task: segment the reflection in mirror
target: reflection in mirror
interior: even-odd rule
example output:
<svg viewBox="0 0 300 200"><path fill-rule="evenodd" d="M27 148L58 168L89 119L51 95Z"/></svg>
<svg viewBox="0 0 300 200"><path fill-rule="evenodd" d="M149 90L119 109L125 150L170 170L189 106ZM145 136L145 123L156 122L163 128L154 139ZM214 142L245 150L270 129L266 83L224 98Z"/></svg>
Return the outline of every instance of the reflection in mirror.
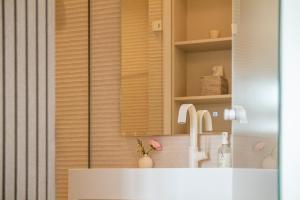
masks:
<svg viewBox="0 0 300 200"><path fill-rule="evenodd" d="M161 134L163 130L163 63L162 40L163 36L162 31L162 0L123 0L121 3L121 133L124 135L154 135Z"/></svg>

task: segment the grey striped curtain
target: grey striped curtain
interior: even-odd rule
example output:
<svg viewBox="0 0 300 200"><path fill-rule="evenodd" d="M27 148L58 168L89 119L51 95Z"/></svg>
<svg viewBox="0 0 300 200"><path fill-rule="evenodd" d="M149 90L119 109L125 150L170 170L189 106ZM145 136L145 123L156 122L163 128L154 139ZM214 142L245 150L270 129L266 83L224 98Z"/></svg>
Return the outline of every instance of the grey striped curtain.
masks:
<svg viewBox="0 0 300 200"><path fill-rule="evenodd" d="M54 181L54 154L55 150L54 135L54 0L0 0L0 61L1 65L0 76L0 193L0 199L5 200L20 200L24 199L33 200L55 200Z"/></svg>

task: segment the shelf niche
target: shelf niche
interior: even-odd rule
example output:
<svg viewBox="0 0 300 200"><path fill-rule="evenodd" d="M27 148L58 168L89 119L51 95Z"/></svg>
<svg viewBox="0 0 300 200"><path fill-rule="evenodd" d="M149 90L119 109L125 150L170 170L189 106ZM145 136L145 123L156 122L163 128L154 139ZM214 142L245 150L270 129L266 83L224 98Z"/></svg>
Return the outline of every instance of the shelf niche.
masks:
<svg viewBox="0 0 300 200"><path fill-rule="evenodd" d="M219 116L213 118L214 131L226 131L231 132L231 122L223 119L223 109L231 107L231 95L232 51L231 53L232 45L231 31L232 15L232 0L173 0L173 11L172 22L173 26L172 49L172 65L173 81L172 86L173 94L172 111L173 115L172 124L172 128L173 134L187 134L189 125L178 125L177 122L178 111L181 104L186 103L193 103L197 109L206 109L211 112L218 112ZM212 66L221 64L224 68L224 77L228 80L229 94L203 96L199 96L200 90L199 86L200 82L200 76L208 76L212 74ZM214 39L209 39L209 30L220 30L220 38Z"/></svg>
<svg viewBox="0 0 300 200"><path fill-rule="evenodd" d="M173 18L174 32L174 41L177 42L183 41L198 40L209 39L209 30L220 30L220 37L231 37L232 10L232 1L230 0L174 0L173 8L174 12Z"/></svg>

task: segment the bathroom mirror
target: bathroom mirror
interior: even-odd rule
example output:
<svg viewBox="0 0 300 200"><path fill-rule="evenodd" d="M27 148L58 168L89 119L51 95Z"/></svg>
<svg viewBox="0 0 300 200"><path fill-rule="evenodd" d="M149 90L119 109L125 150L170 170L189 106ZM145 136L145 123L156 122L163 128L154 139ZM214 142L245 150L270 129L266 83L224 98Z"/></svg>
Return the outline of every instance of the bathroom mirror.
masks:
<svg viewBox="0 0 300 200"><path fill-rule="evenodd" d="M121 134L126 136L147 135L166 135L171 134L164 121L170 120L165 107L170 107L170 101L167 94L171 91L167 87L171 84L168 80L170 65L163 59L166 54L167 46L164 46L164 42L170 33L166 24L164 25L163 0L123 0L121 3L121 95L120 100L121 130Z"/></svg>
<svg viewBox="0 0 300 200"><path fill-rule="evenodd" d="M233 197L237 199L274 200L277 194L277 174L278 110L279 106L278 83L278 13L279 0L101 0L81 1L65 0L57 5L56 21L59 27L56 33L56 116L56 152L57 196L67 198L68 169L73 168L127 168L137 168L139 156L136 152L136 137L126 137L134 136L171 135L154 138L163 145L163 150L150 155L155 164L155 168L163 168L163 173L174 173L164 168L185 168L190 167L190 147L196 139L191 140L189 118L185 124L177 124L178 111L181 104L194 104L197 110L208 110L212 115L213 132L203 128L202 134L197 137L203 160L198 163L199 171L186 169L187 171L200 174L200 178L188 175L189 179L204 180L204 188L208 188L205 182L210 178L212 184L211 191L215 194L216 183L221 184L217 188L228 189L229 200ZM223 120L224 109L242 108L247 111L248 123L237 121ZM219 169L222 152L219 147L230 139L231 152L227 161L233 167L229 169ZM128 182L124 180L110 187L123 193L132 179L141 181L138 187L147 188L151 192L146 179L136 179L136 175L130 174ZM181 197L182 191L167 190L177 197ZM229 137L224 143L221 132L228 132ZM147 146L152 137L141 137ZM200 195L205 194L197 186L194 191ZM94 196L82 199L98 198ZM221 176L224 171L228 176ZM161 192L168 191L163 187ZM227 82L222 88L222 82ZM91 172L91 178L96 177ZM143 170L136 170L139 174ZM108 198L102 196L97 199ZM77 184L82 181L73 181ZM128 198L123 196L118 199ZM214 199L225 199L221 197Z"/></svg>

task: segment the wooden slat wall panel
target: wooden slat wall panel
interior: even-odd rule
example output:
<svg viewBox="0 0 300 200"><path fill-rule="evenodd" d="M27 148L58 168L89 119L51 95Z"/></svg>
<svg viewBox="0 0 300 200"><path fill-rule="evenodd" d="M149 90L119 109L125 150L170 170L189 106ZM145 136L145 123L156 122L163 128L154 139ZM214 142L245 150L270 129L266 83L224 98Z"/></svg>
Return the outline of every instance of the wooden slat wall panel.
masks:
<svg viewBox="0 0 300 200"><path fill-rule="evenodd" d="M4 158L5 166L5 178L4 200L14 200L16 192L15 183L15 171L16 165L15 152L16 126L15 111L16 107L15 102L16 102L15 87L15 68L16 70L15 55L15 9L14 11L15 6L14 1L5 1L4 7L5 11L4 15L5 19L4 31L5 37L4 45L5 51L5 76L5 110L4 114L5 120L5 138L4 142L5 150L5 160Z"/></svg>
<svg viewBox="0 0 300 200"><path fill-rule="evenodd" d="M136 143L135 138L121 136L120 130L121 130L120 98L121 78L121 56L120 52L121 48L121 0L92 0L91 11L92 20L91 23L91 75L91 81L92 85L91 90L91 143L91 168L102 167L112 168L127 167L136 167L137 163L136 148ZM157 138L165 144L164 154L157 154L157 166L166 167L184 167L188 166L186 153L188 137L175 137L170 137ZM171 162L167 159L179 154L181 155Z"/></svg>
<svg viewBox="0 0 300 200"><path fill-rule="evenodd" d="M37 73L38 79L37 78L38 92L38 151L38 194L38 200L46 200L46 192L47 186L46 178L46 174L47 166L46 168L47 160L46 152L47 146L47 130L46 124L47 120L46 107L47 99L46 95L47 89L46 90L47 85L46 80L47 82L47 64L46 51L47 47L46 40L46 0L39 0L37 5L38 9L37 15L38 35L37 34L38 40L38 69Z"/></svg>
<svg viewBox="0 0 300 200"><path fill-rule="evenodd" d="M162 31L154 32L152 30L152 22L159 20L163 21L162 17L163 15L163 5L162 0L148 0L148 13L149 17L148 24L148 60L149 64L148 68L149 72L148 77L148 123L148 129L147 133L150 135L159 135L163 134L163 73L163 50L162 46L163 42L163 36Z"/></svg>
<svg viewBox="0 0 300 200"><path fill-rule="evenodd" d="M6 200L25 199L41 199L54 200L54 176L47 176L48 167L54 164L53 156L55 151L52 139L52 146L48 145L47 138L53 138L55 133L53 129L46 129L49 125L53 126L54 110L53 103L47 104L49 100L53 101L54 95L53 91L54 85L54 74L47 71L54 71L54 54L48 54L48 51L53 51L54 40L53 36L50 41L47 32L48 28L47 24L52 24L50 32L54 31L53 18L48 18L54 14L45 11L54 12L54 0L29 0L25 1L21 0L13 1L1 1L0 6L1 23L0 26L0 43L1 51L0 56L1 70L0 75L1 79L0 90L1 95L0 124L1 133L0 152L0 169L1 173L0 180L0 199ZM48 43L52 43L53 45L47 46ZM52 93L49 93L49 88L51 88Z"/></svg>
<svg viewBox="0 0 300 200"><path fill-rule="evenodd" d="M57 0L56 3L56 88L56 182L57 200L66 200L68 187L67 178L69 168L84 168L88 167L88 0Z"/></svg>
<svg viewBox="0 0 300 200"><path fill-rule="evenodd" d="M148 24L148 0L123 0L121 3L121 48L121 91L121 132L125 135L143 134L147 133L148 127L148 76L149 76L148 69L148 33L149 29ZM92 26L92 34L95 34L93 30L102 27L96 27ZM93 37L92 43L101 38ZM95 15L99 13L96 11Z"/></svg>
<svg viewBox="0 0 300 200"><path fill-rule="evenodd" d="M121 136L121 115L120 111L121 77L121 13L121 0L92 0L91 11L92 18L91 23L91 72L92 79L91 96L91 167L107 167L111 168L124 167L136 167L136 143L135 138L130 138ZM165 161L157 163L159 166L178 166L188 166L184 159L179 159L175 162L171 162L167 165ZM165 157L167 157L173 154L179 155L175 147L178 143L171 142L171 145L167 144ZM167 137L165 141L170 140ZM179 151L183 150L179 147ZM168 147L171 149L169 152Z"/></svg>
<svg viewBox="0 0 300 200"><path fill-rule="evenodd" d="M35 0L28 0L28 12L27 21L28 27L27 29L28 33L27 38L28 36L28 53L27 51L28 57L28 70L27 74L28 78L27 80L28 102L28 114L27 112L28 120L28 181L27 179L28 185L28 199L36 199L37 197L37 136L37 41L36 34L37 36L36 23L37 22L36 9L37 5Z"/></svg>
<svg viewBox="0 0 300 200"><path fill-rule="evenodd" d="M47 18L47 39L48 37L47 44L47 67L47 85L48 91L47 96L48 100L47 105L47 114L48 112L47 121L47 138L48 142L47 144L48 148L47 151L48 159L47 163L48 167L47 174L47 194L48 200L56 200L55 179L55 147L56 149L55 140L55 66L55 8L55 0L47 0L47 12L46 10Z"/></svg>
<svg viewBox="0 0 300 200"><path fill-rule="evenodd" d="M136 156L135 149L130 147L135 147L135 140L130 140L121 136L120 129L120 98L121 56L120 52L121 48L120 43L121 36L120 17L120 0L91 0L91 14L92 18L91 23L91 70L92 81L91 110L91 131L92 135L91 142L91 156L92 160L91 167L136 167Z"/></svg>
<svg viewBox="0 0 300 200"><path fill-rule="evenodd" d="M23 199L26 195L26 175L27 171L26 160L26 143L27 137L26 126L26 109L27 102L26 91L26 46L26 1L22 0L17 0L16 3L17 3L16 7L17 15L16 14L17 20L17 53L16 57L17 71L16 70L17 76L17 114L18 112L17 119L17 176L17 199Z"/></svg>
<svg viewBox="0 0 300 200"><path fill-rule="evenodd" d="M162 49L162 32L156 32L152 31L152 22L162 20L162 0L124 0L121 4L121 31L121 51L122 53L121 72L121 132L125 135L157 135L162 134L163 130L163 67L162 58L163 54Z"/></svg>
<svg viewBox="0 0 300 200"><path fill-rule="evenodd" d="M3 24L4 20L3 13L3 1L0 1L0 14L1 18L0 23L0 63L1 67L0 72L0 198L3 198L3 183L4 183L3 179L3 175L4 153L3 149L4 141L4 115L3 117L4 111L4 93L3 89L4 85L4 74L3 51L3 43L4 45L3 36Z"/></svg>

